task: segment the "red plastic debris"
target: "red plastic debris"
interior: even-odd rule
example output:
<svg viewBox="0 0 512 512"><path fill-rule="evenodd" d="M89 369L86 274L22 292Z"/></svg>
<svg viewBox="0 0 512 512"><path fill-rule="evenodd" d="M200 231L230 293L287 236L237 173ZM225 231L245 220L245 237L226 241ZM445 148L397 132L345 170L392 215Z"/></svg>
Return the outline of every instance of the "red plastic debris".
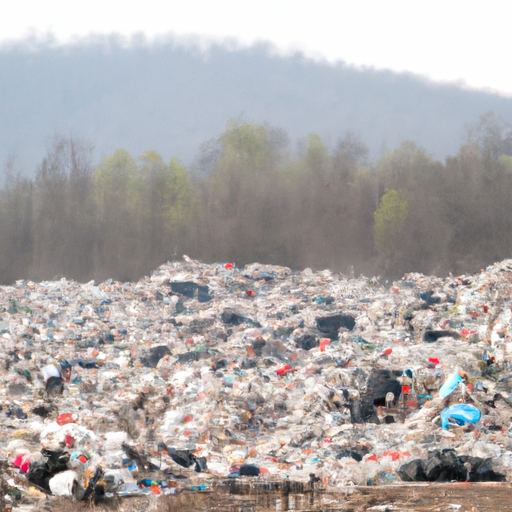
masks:
<svg viewBox="0 0 512 512"><path fill-rule="evenodd" d="M61 426L71 423L77 423L77 420L75 416L71 413L64 413L59 416L56 420L57 424Z"/></svg>
<svg viewBox="0 0 512 512"><path fill-rule="evenodd" d="M325 351L325 347L330 345L331 344L331 340L327 338L321 338L319 342L320 349L321 353Z"/></svg>
<svg viewBox="0 0 512 512"><path fill-rule="evenodd" d="M29 469L30 463L30 458L26 457L28 458L24 459L19 467L21 472L23 473L27 473Z"/></svg>
<svg viewBox="0 0 512 512"><path fill-rule="evenodd" d="M428 361L433 364L438 365L440 364L440 362L438 358L429 358Z"/></svg>
<svg viewBox="0 0 512 512"><path fill-rule="evenodd" d="M235 263L226 263L224 266L225 269L231 269L235 267Z"/></svg>
<svg viewBox="0 0 512 512"><path fill-rule="evenodd" d="M12 465L19 468L21 466L24 456L24 454L18 454L15 458L15 459L11 461Z"/></svg>
<svg viewBox="0 0 512 512"><path fill-rule="evenodd" d="M401 455L400 452L396 451L387 451L383 453L383 456L389 456L391 457L393 461L395 461L399 459Z"/></svg>
<svg viewBox="0 0 512 512"><path fill-rule="evenodd" d="M78 460L81 464L86 464L89 460L89 459L86 455L82 454L81 454L74 460Z"/></svg>
<svg viewBox="0 0 512 512"><path fill-rule="evenodd" d="M256 296L256 293L252 290L247 290L246 293L247 295L252 297Z"/></svg>
<svg viewBox="0 0 512 512"><path fill-rule="evenodd" d="M290 371L292 371L292 368L288 365L286 365L281 368L277 370L276 371L277 374L281 376L283 376Z"/></svg>
<svg viewBox="0 0 512 512"><path fill-rule="evenodd" d="M411 455L408 451L401 452L393 450L390 450L383 453L383 456L389 456L391 457L393 461L395 461L402 457L407 457Z"/></svg>

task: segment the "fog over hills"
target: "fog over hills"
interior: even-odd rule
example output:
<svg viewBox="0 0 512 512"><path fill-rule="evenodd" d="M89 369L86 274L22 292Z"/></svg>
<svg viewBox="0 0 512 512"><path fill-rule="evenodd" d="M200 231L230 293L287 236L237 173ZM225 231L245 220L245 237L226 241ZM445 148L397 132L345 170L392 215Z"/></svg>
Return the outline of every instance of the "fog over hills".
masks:
<svg viewBox="0 0 512 512"><path fill-rule="evenodd" d="M252 122L269 124L284 129L292 142L312 132L321 135L331 148L346 131L356 132L368 146L373 159L379 158L385 148L394 148L406 140L412 140L440 159L455 153L462 142L467 125L475 123L482 114L492 111L506 122L512 122L512 99L482 91L468 90L455 85L435 84L417 76L370 69L358 69L339 63L335 65L306 58L302 55L280 56L270 46L262 44L248 48L230 48L217 43L204 52L194 45L182 45L171 39L152 44L133 41L128 45L119 38L102 36L79 41L66 46L26 41L0 47L0 163L4 164L9 154L15 153L19 166L31 174L44 155L47 142L56 132L93 141L98 158L110 154L120 146L137 156L147 149L156 149L166 160L175 155L188 165L192 162L203 142L223 131L229 118L242 117Z"/></svg>

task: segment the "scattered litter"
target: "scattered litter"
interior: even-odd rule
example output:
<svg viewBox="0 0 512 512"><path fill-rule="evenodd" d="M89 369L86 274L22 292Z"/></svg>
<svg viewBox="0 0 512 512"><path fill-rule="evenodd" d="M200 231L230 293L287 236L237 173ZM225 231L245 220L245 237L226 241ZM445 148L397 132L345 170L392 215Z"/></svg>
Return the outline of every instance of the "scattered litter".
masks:
<svg viewBox="0 0 512 512"><path fill-rule="evenodd" d="M386 485L397 482L510 481L512 477L512 361L512 260L503 261L472 276L440 278L413 273L388 286L373 278L350 278L330 271L296 270L272 265L203 264L185 257L181 262L168 263L137 283L102 282L81 284L64 279L38 283L23 280L0 288L1 366L0 409L0 454L20 493L33 497L52 494L87 500L94 496L127 496L208 490L216 478L269 478L333 488L357 485ZM389 504L371 510L393 510Z"/></svg>

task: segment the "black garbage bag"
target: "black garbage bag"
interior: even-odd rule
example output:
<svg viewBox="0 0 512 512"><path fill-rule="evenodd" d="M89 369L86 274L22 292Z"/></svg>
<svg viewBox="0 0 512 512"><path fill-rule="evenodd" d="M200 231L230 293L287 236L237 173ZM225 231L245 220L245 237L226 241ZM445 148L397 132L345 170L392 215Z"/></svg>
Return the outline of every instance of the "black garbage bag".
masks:
<svg viewBox="0 0 512 512"><path fill-rule="evenodd" d="M60 377L54 377L52 376L46 381L45 386L46 393L49 398L53 398L57 396L62 394L64 389L64 380Z"/></svg>
<svg viewBox="0 0 512 512"><path fill-rule="evenodd" d="M141 358L141 363L147 367L156 368L160 360L166 355L171 355L171 352L168 346L164 345L152 347L149 352L148 356Z"/></svg>
<svg viewBox="0 0 512 512"><path fill-rule="evenodd" d="M169 282L172 292L192 298L196 295L198 285L194 282L190 281L183 282Z"/></svg>
<svg viewBox="0 0 512 512"><path fill-rule="evenodd" d="M218 360L213 361L211 367L212 370L215 371L220 370L226 367L229 363L227 359L216 359Z"/></svg>
<svg viewBox="0 0 512 512"><path fill-rule="evenodd" d="M174 448L168 448L168 454L170 455L174 462L181 466L186 468L191 467L194 463L194 456L190 451L186 450L177 450Z"/></svg>
<svg viewBox="0 0 512 512"><path fill-rule="evenodd" d="M54 406L50 404L51 405L43 405L35 407L32 409L32 413L44 418L48 417L53 411L55 408Z"/></svg>
<svg viewBox="0 0 512 512"><path fill-rule="evenodd" d="M259 476L260 474L260 468L256 466L247 464L242 464L239 469L239 475L242 476Z"/></svg>
<svg viewBox="0 0 512 512"><path fill-rule="evenodd" d="M455 339L460 339L460 335L456 332L452 331L436 330L426 330L423 336L423 341L428 343L432 343L437 341L441 338L446 337L451 337Z"/></svg>
<svg viewBox="0 0 512 512"><path fill-rule="evenodd" d="M295 343L298 348L308 351L318 346L319 342L318 338L314 335L310 333L306 333L302 335L295 338Z"/></svg>
<svg viewBox="0 0 512 512"><path fill-rule="evenodd" d="M506 481L506 476L495 472L492 467L492 458L484 458L468 456L460 456L461 461L465 464L469 472L469 481L474 482L485 482L489 481L498 482L502 482Z"/></svg>
<svg viewBox="0 0 512 512"><path fill-rule="evenodd" d="M190 352L185 352L177 355L177 359L180 364L183 364L192 361L200 361L202 352L194 351L188 351Z"/></svg>
<svg viewBox="0 0 512 512"><path fill-rule="evenodd" d="M229 475L227 476L230 478L237 478L243 476L247 476L258 477L261 472L259 467L254 465L246 464L235 464L231 466Z"/></svg>
<svg viewBox="0 0 512 512"><path fill-rule="evenodd" d="M463 463L454 450L448 449L437 451L430 453L423 465L424 470L427 481L449 482L450 481L466 481L468 477L468 472Z"/></svg>
<svg viewBox="0 0 512 512"><path fill-rule="evenodd" d="M495 472L492 468L492 458L483 459L478 457L464 456L458 456L455 450L451 449L431 451L426 459L417 459L401 466L398 471L400 478L404 481L427 481L431 482L435 481L440 482L461 481L506 481L505 476Z"/></svg>
<svg viewBox="0 0 512 512"><path fill-rule="evenodd" d="M223 323L228 324L235 325L239 325L243 323L247 323L252 325L256 327L261 327L261 324L230 308L226 308L221 315L221 319Z"/></svg>
<svg viewBox="0 0 512 512"><path fill-rule="evenodd" d="M420 293L420 297L424 302L422 305L422 309L426 309L430 306L435 304L439 304L441 302L441 298L438 296L434 296L435 291L431 290L427 290L427 291Z"/></svg>
<svg viewBox="0 0 512 512"><path fill-rule="evenodd" d="M203 303L208 302L212 300L212 296L209 294L209 290L208 286L199 286L198 284L198 291L197 298L200 303Z"/></svg>
<svg viewBox="0 0 512 512"><path fill-rule="evenodd" d="M422 459L416 459L414 460L402 465L398 470L398 473L402 481L409 482L418 482L427 481L423 468Z"/></svg>
<svg viewBox="0 0 512 512"><path fill-rule="evenodd" d="M316 318L316 324L319 331L327 335L332 339L338 339L338 331L341 327L352 331L355 326L355 319L352 315L340 313L340 314L333 315L324 317L320 317Z"/></svg>
<svg viewBox="0 0 512 512"><path fill-rule="evenodd" d="M195 468L194 466L195 471L199 473L207 471L207 462L205 457L195 457Z"/></svg>
<svg viewBox="0 0 512 512"><path fill-rule="evenodd" d="M385 406L386 396L389 392L393 393L397 401L399 397L402 389L400 382L396 378L402 373L392 371L388 369L372 369L366 381L365 389L360 389L361 399L361 419L366 422L376 418L375 406Z"/></svg>
<svg viewBox="0 0 512 512"><path fill-rule="evenodd" d="M198 285L197 283L190 281L186 281L184 282L171 282L170 285L172 292L182 295L186 297L191 298L197 297L199 302L207 302L213 299L209 294L209 287L205 285Z"/></svg>
<svg viewBox="0 0 512 512"><path fill-rule="evenodd" d="M69 453L63 450L54 450L44 449L40 452L43 456L41 460L35 460L30 462L29 468L27 474L28 481L42 489L49 494L51 494L49 485L49 481L57 474L68 469L67 464L70 458Z"/></svg>

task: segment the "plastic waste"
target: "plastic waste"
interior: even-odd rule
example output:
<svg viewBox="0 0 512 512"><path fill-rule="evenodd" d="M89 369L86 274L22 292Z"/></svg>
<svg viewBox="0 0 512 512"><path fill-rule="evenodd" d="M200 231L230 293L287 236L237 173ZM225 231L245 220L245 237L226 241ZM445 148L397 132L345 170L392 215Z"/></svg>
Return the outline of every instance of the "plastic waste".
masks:
<svg viewBox="0 0 512 512"><path fill-rule="evenodd" d="M69 453L59 449L55 450L43 449L41 452L41 458L31 457L29 468L27 474L28 481L49 493L51 492L49 485L49 481L57 474L68 469L67 464L70 458Z"/></svg>
<svg viewBox="0 0 512 512"><path fill-rule="evenodd" d="M53 495L62 496L73 496L73 490L74 486L78 481L78 476L76 472L72 470L68 470L57 474L49 480L49 486L50 490Z"/></svg>
<svg viewBox="0 0 512 512"><path fill-rule="evenodd" d="M76 451L78 452L73 452L70 458L70 465L75 468L85 469L89 466L91 457L88 453L84 452L80 452Z"/></svg>
<svg viewBox="0 0 512 512"><path fill-rule="evenodd" d="M424 478L464 478L475 461L440 453L439 446L452 446L468 456L492 459L486 467L512 480L509 446L512 395L508 383L512 377L512 314L507 302L500 303L494 297L507 297L512 261L501 262L480 273L444 279L412 273L388 287L373 278L349 278L337 272L290 269L260 264L229 268L187 260L169 262L136 283L76 283L68 280L34 283L26 281L0 288L2 381L0 407L0 456L9 461L6 471L19 476L20 468L43 482L71 469L78 475L77 496L82 497L101 466L97 490L124 496L174 493L201 484L201 472L209 471L209 478L242 475L259 467L260 477L309 484L309 474L315 475L315 485L386 484L394 479L403 465L417 459ZM456 365L465 367L454 379L462 394L483 412L482 428L473 434L438 428L432 420L443 411L443 395ZM69 460L60 466L40 449L54 450L67 448ZM427 331L434 332L435 343L420 342ZM438 400L443 375L449 377ZM7 313L15 299L18 313ZM481 478L492 478L486 469ZM240 465L230 474L231 464Z"/></svg>
<svg viewBox="0 0 512 512"><path fill-rule="evenodd" d="M456 404L444 409L441 413L441 420L442 428L447 429L451 426L465 426L466 423L474 424L481 420L481 411L473 405L462 403L464 404ZM453 419L453 422L449 421Z"/></svg>
<svg viewBox="0 0 512 512"><path fill-rule="evenodd" d="M78 419L78 418L76 414L68 413L63 413L57 417L56 422L61 426L71 423L76 423Z"/></svg>
<svg viewBox="0 0 512 512"><path fill-rule="evenodd" d="M52 377L59 378L61 377L60 373L58 369L55 365L51 364L42 368L41 372L43 376L43 380L46 382L50 378Z"/></svg>
<svg viewBox="0 0 512 512"><path fill-rule="evenodd" d="M459 374L458 372L453 372L448 378L439 390L439 397L444 398L448 396L456 389L459 384L463 382L463 378Z"/></svg>
<svg viewBox="0 0 512 512"><path fill-rule="evenodd" d="M319 347L321 352L324 352L326 348L326 347L330 346L331 342L332 341L328 338L321 338L319 341Z"/></svg>

